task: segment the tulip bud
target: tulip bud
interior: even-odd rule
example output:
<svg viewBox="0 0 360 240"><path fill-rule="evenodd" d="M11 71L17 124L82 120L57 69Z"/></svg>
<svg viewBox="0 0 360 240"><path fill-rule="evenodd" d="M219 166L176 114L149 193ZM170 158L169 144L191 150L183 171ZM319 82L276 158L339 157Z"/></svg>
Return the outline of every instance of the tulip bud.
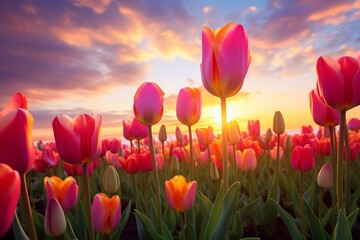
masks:
<svg viewBox="0 0 360 240"><path fill-rule="evenodd" d="M210 166L210 176L212 180L217 180L219 179L219 175L217 167L215 162L213 161L211 161Z"/></svg>
<svg viewBox="0 0 360 240"><path fill-rule="evenodd" d="M184 138L182 133L179 127L176 127L176 131L175 132L177 141L181 144L184 144Z"/></svg>
<svg viewBox="0 0 360 240"><path fill-rule="evenodd" d="M228 132L228 144L233 145L237 144L240 140L240 130L237 122L236 121L232 121L227 124Z"/></svg>
<svg viewBox="0 0 360 240"><path fill-rule="evenodd" d="M51 237L58 237L60 236L65 232L66 228L66 222L64 212L60 204L56 198L51 198L49 202L48 203L45 215L44 222L44 229L46 234Z"/></svg>
<svg viewBox="0 0 360 240"><path fill-rule="evenodd" d="M179 161L176 155L172 155L172 156L171 162L170 169L173 174L177 173L179 170Z"/></svg>
<svg viewBox="0 0 360 240"><path fill-rule="evenodd" d="M293 147L293 142L291 136L287 135L289 136L286 136L284 145L285 151L291 152Z"/></svg>
<svg viewBox="0 0 360 240"><path fill-rule="evenodd" d="M266 132L266 142L269 142L271 140L272 136L272 132L270 128L268 128Z"/></svg>
<svg viewBox="0 0 360 240"><path fill-rule="evenodd" d="M159 132L159 133L158 137L160 142L164 143L167 139L167 134L165 125L161 125Z"/></svg>
<svg viewBox="0 0 360 240"><path fill-rule="evenodd" d="M109 165L105 170L103 177L103 183L105 192L110 193L108 194L113 194L119 189L120 185L120 179L118 174L116 170L113 166Z"/></svg>
<svg viewBox="0 0 360 240"><path fill-rule="evenodd" d="M324 164L320 170L317 177L317 182L320 187L327 188L331 187L333 184L333 170L331 164L327 162L327 163Z"/></svg>
<svg viewBox="0 0 360 240"><path fill-rule="evenodd" d="M285 130L285 126L284 119L280 111L276 111L274 116L273 123L273 129L274 133L276 133L278 135L283 134Z"/></svg>

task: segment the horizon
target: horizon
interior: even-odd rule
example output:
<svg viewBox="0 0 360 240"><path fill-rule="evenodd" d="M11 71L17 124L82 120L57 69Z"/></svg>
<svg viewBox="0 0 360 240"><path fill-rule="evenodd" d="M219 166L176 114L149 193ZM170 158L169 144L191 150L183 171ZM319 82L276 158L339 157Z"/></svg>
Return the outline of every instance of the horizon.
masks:
<svg viewBox="0 0 360 240"><path fill-rule="evenodd" d="M228 1L188 2L184 0L164 1L116 1L106 0L95 2L82 0L52 2L30 1L0 1L0 49L2 53L0 69L0 110L15 92L22 92L27 97L30 111L34 118L33 137L35 141L53 139L51 121L56 115L67 114L73 118L76 114L98 112L103 116L102 138L111 137L122 138L122 121L133 118L133 97L138 87L145 81L156 82L165 93L164 114L160 122L153 127L155 135L163 123L171 135L178 125L185 134L187 129L176 119L176 101L178 92L185 87L196 87L201 89L203 106L200 121L192 127L193 131L198 127L213 126L215 132L220 131L220 100L206 92L202 84L200 71L201 53L201 33L204 26L216 29L230 22L242 24L247 32L252 60L241 91L227 100L228 121L237 120L241 131L247 130L247 121L259 119L262 132L271 127L275 111L281 111L284 117L286 130L301 129L301 125L310 125L316 130L317 126L312 119L309 104L309 92L316 87L316 61L320 56L327 55L335 58L346 55L360 58L360 1L328 1L324 0L311 2L303 0L289 1L282 0L240 1ZM347 120L353 117L360 118L360 108L356 107L347 113Z"/></svg>

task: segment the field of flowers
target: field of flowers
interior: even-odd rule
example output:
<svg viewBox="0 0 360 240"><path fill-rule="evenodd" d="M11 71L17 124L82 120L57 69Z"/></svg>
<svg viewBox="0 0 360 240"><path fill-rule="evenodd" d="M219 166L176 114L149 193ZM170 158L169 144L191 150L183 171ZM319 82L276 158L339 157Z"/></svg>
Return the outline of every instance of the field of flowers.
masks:
<svg viewBox="0 0 360 240"><path fill-rule="evenodd" d="M178 127L173 134L177 139L169 139L166 127L157 125L163 114L164 93L156 83L144 82L134 95L134 119L123 121L123 141L118 137L101 139L102 116L96 113L78 115L73 118L65 114L55 116L52 122L54 141L33 143L32 134L33 117L28 110L27 97L16 92L0 113L0 238L9 239L222 239L351 239L360 233L358 217L360 190L359 166L360 150L360 118L346 119L346 111L360 105L360 64L358 59L346 56L337 59L321 56L316 63L318 77L315 89L309 93L310 108L314 121L319 127L303 126L300 133L288 134L285 127L286 121L280 111L274 112L273 127L261 134L259 120L248 120L248 131L240 131L237 121L226 122L226 99L237 94L241 88L251 61L246 32L242 25L232 23L214 31L205 26L202 33L203 51L201 69L204 88L219 99L222 116L222 133L214 133L212 127L191 129L201 118L202 97L199 89L186 87L179 91L176 107L176 114L180 124L187 126L188 131L184 133Z"/></svg>

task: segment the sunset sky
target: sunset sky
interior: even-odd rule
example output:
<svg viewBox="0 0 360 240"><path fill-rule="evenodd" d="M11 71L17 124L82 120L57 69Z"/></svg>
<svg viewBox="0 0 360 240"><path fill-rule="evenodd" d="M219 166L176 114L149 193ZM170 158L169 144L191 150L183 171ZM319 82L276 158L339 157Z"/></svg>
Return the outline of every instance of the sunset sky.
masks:
<svg viewBox="0 0 360 240"><path fill-rule="evenodd" d="M252 61L242 88L238 94L227 101L229 120L237 120L241 130L246 130L248 119L260 119L262 131L272 126L274 112L280 110L284 116L287 129L300 129L302 125L314 125L309 108L309 92L316 87L315 63L319 56L329 55L335 58L345 55L357 57L360 53L360 1L336 0L304 1L272 0L195 1L177 0L122 0L118 1L104 0L44 1L15 1L5 0L0 2L0 109L17 90L23 92L28 97L29 109L34 118L34 139L53 139L51 123L54 116L66 113L72 117L78 114L96 112L103 116L102 136L122 138L122 121L133 118L133 95L144 80L156 82L165 93L163 119L153 128L156 133L162 124L166 124L170 135L176 126L183 127L176 117L176 100L178 92L184 87L197 87L203 90L203 110L201 119L192 129L213 125L216 131L220 126L220 100L208 94L203 87L200 73L202 28L206 25L213 29L221 27L230 22L238 22L247 29ZM347 118L360 117L360 106L348 112Z"/></svg>

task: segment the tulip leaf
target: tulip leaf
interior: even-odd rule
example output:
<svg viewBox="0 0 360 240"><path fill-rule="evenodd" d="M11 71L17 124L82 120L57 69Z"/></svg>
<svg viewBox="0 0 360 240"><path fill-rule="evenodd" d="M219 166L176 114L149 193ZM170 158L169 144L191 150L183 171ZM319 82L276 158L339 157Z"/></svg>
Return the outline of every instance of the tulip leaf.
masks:
<svg viewBox="0 0 360 240"><path fill-rule="evenodd" d="M331 239L331 235L330 237L327 232L322 228L320 221L316 216L307 202L303 199L304 204L305 208L305 212L308 219L308 222L311 223L310 226L312 237L312 239L316 240Z"/></svg>
<svg viewBox="0 0 360 240"><path fill-rule="evenodd" d="M192 209L184 213L186 219L184 229L185 227L185 239L197 239L196 228L194 224L194 213Z"/></svg>
<svg viewBox="0 0 360 240"><path fill-rule="evenodd" d="M12 222L12 226L14 234L15 239L18 240L29 240L28 236L27 236L22 227L19 221L16 211L15 212L14 217Z"/></svg>
<svg viewBox="0 0 360 240"><path fill-rule="evenodd" d="M127 206L123 212L122 212L120 224L116 231L113 233L111 239L119 239L120 236L124 228L127 223L128 219L130 215L131 209L131 200L130 200L127 205Z"/></svg>
<svg viewBox="0 0 360 240"><path fill-rule="evenodd" d="M350 208L351 210L355 208L357 203L360 196L360 188L358 189L352 194L351 193L350 204Z"/></svg>
<svg viewBox="0 0 360 240"><path fill-rule="evenodd" d="M325 214L321 220L321 226L324 228L327 224L328 223L330 218L332 214L332 208L330 207Z"/></svg>
<svg viewBox="0 0 360 240"><path fill-rule="evenodd" d="M285 224L293 240L294 239L304 239L304 238L295 221L291 215L287 212L274 200L270 198L266 202L274 206L277 210L279 214L279 215Z"/></svg>
<svg viewBox="0 0 360 240"><path fill-rule="evenodd" d="M204 231L200 233L201 238L199 239L205 240L209 239L211 235L214 230L220 216L222 210L221 205L223 201L223 190L222 192L223 187L221 186L218 193L211 210L210 216L206 226Z"/></svg>
<svg viewBox="0 0 360 240"><path fill-rule="evenodd" d="M278 214L278 212L276 208L274 206L269 200L271 200L277 203L276 201L270 198L268 198L264 205L262 210L263 214L261 219L263 222L263 224L267 233L270 234L271 234L275 225Z"/></svg>
<svg viewBox="0 0 360 240"><path fill-rule="evenodd" d="M359 208L358 208L352 212L347 218L349 224L350 230L352 227L355 223L357 219Z"/></svg>
<svg viewBox="0 0 360 240"><path fill-rule="evenodd" d="M278 203L280 194L280 190L279 186L277 186L275 178L275 175L273 175L270 181L270 185L269 189L270 189L268 194L268 198L270 198L275 199Z"/></svg>
<svg viewBox="0 0 360 240"><path fill-rule="evenodd" d="M230 229L230 233L231 239L238 239L244 234L243 230L242 217L239 210L234 215L233 221L232 224L232 228Z"/></svg>
<svg viewBox="0 0 360 240"><path fill-rule="evenodd" d="M176 224L176 217L174 211L173 211L167 206L166 206L163 219L168 229L171 231L175 228Z"/></svg>
<svg viewBox="0 0 360 240"><path fill-rule="evenodd" d="M232 218L234 212L234 208L238 198L239 198L239 187L240 183L238 182L234 182L236 183L233 183L225 194L222 204L222 209L220 217L217 223L215 228L212 233L210 239L220 239L225 236L228 236L228 234Z"/></svg>
<svg viewBox="0 0 360 240"><path fill-rule="evenodd" d="M77 239L76 235L75 234L71 223L69 219L66 219L67 222L65 235L66 237L66 239Z"/></svg>
<svg viewBox="0 0 360 240"><path fill-rule="evenodd" d="M337 240L348 239L348 240L352 239L352 236L349 224L347 219L342 210L340 210L338 216L338 220L334 230L333 237L333 239Z"/></svg>

